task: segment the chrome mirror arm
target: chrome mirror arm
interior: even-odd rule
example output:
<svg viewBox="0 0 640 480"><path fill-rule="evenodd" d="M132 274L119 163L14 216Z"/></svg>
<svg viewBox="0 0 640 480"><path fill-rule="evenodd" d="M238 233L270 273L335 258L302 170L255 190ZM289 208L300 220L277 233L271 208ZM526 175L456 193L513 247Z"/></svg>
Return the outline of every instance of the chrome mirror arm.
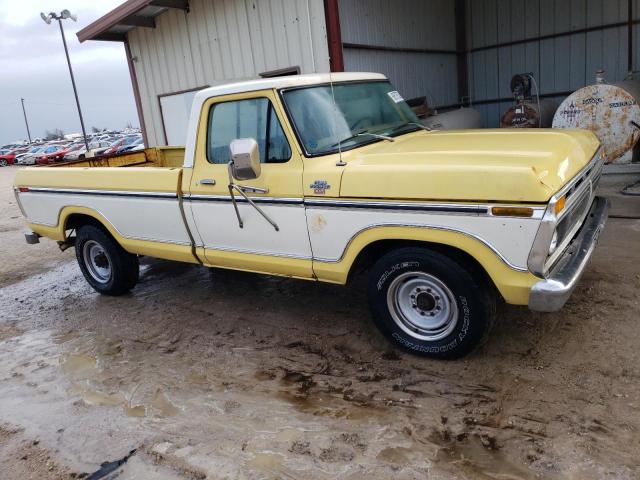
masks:
<svg viewBox="0 0 640 480"><path fill-rule="evenodd" d="M279 231L278 225L257 205L246 195L244 190L260 193L267 193L269 190L253 187L245 187L238 185L233 182L233 161L228 162L228 168L229 182L228 187L234 209L239 223L239 227L243 229L243 223L235 197L234 190L238 192L264 219L274 227L275 231Z"/></svg>

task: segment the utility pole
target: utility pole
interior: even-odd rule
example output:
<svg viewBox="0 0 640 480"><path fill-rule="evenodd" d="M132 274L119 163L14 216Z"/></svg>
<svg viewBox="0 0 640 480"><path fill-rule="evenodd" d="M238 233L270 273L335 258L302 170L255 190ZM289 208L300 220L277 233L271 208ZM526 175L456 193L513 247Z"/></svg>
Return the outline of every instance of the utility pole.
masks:
<svg viewBox="0 0 640 480"><path fill-rule="evenodd" d="M76 86L65 37L61 20L69 18L76 22L77 17L65 9L58 16L55 12L51 12L47 15L41 12L41 18L48 24L50 24L52 19L58 20L68 66L74 92L75 99L81 125L85 146L88 152L89 149L88 142L79 100Z"/></svg>
<svg viewBox="0 0 640 480"><path fill-rule="evenodd" d="M21 102L23 111L24 118L30 145L32 142L32 141L29 128L26 112L24 104L24 98L21 98Z"/></svg>

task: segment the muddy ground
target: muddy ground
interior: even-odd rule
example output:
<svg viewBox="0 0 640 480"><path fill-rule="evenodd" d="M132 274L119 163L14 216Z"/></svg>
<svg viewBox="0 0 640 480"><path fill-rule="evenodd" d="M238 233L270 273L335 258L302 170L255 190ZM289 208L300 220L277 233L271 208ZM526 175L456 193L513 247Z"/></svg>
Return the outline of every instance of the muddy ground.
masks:
<svg viewBox="0 0 640 480"><path fill-rule="evenodd" d="M346 288L148 260L144 260L141 282L130 295L119 298L99 297L83 280L71 250L60 254L52 242L27 247L19 236L23 226L9 186L16 168L1 168L0 255L0 479L78 479L136 450L109 478L308 479L640 479L640 220L610 219L593 262L567 307L561 313L544 315L504 305L499 308L499 319L487 344L465 360L450 362L427 361L392 349L370 324L361 278Z"/></svg>

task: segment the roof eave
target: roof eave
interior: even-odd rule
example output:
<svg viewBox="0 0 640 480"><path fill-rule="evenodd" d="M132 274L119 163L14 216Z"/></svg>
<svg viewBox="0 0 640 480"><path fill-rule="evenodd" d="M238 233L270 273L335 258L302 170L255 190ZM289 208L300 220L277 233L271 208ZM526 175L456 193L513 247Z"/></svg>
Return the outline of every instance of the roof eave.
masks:
<svg viewBox="0 0 640 480"><path fill-rule="evenodd" d="M140 27L149 27L154 28L155 24L152 19L148 20L136 16L140 11L149 6L180 9L187 11L189 10L189 4L188 0L127 0L122 4L87 26L78 32L77 36L80 42L88 40L119 41L126 41L126 33L118 33L108 31L116 25Z"/></svg>

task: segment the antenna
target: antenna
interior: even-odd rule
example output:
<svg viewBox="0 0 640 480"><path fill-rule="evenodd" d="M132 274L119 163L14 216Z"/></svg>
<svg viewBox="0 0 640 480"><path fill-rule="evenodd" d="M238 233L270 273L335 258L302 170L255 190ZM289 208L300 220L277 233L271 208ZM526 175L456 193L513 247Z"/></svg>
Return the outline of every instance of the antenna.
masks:
<svg viewBox="0 0 640 480"><path fill-rule="evenodd" d="M333 131L336 138L338 137L337 132L337 105L335 99L334 87L333 83L332 74L331 68L329 74L331 91L334 111L334 125ZM343 161L342 158L341 141L338 141L338 148L339 158L337 163L336 161L336 166L346 166L346 162Z"/></svg>

